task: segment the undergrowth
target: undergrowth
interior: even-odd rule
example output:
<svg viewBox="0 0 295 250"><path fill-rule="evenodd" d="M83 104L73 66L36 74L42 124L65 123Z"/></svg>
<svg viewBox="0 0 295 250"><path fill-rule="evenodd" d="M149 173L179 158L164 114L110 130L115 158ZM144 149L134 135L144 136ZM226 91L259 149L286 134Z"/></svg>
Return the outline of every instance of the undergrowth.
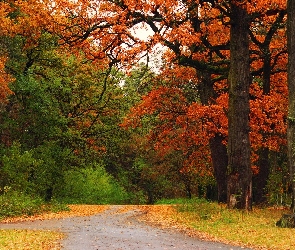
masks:
<svg viewBox="0 0 295 250"><path fill-rule="evenodd" d="M63 187L57 195L57 199L70 204L124 204L128 199L128 195L126 191L118 184L112 176L107 173L103 166L97 165L96 166L83 169L79 170L70 170L65 174Z"/></svg>
<svg viewBox="0 0 295 250"><path fill-rule="evenodd" d="M13 191L8 191L0 196L0 219L7 217L13 217L17 216L28 215L28 216L45 212L51 211L56 212L69 209L65 204L64 204L53 201L49 203L45 203L43 199L25 194L21 192Z"/></svg>

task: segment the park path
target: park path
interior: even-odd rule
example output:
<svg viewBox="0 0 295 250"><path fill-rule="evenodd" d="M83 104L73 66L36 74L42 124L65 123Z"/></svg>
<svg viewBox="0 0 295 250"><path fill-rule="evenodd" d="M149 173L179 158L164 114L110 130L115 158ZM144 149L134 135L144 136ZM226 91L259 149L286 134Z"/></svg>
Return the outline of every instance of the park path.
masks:
<svg viewBox="0 0 295 250"><path fill-rule="evenodd" d="M92 216L66 218L60 219L55 219L4 224L0 224L0 229L17 229L48 230L60 231L66 234L66 238L61 243L62 249L67 250L170 250L174 249L181 250L232 250L247 249L242 247L231 246L220 243L204 241L186 235L175 230L161 229L136 219L143 213L139 210L133 209L124 211L121 206L110 206L110 208L103 212Z"/></svg>

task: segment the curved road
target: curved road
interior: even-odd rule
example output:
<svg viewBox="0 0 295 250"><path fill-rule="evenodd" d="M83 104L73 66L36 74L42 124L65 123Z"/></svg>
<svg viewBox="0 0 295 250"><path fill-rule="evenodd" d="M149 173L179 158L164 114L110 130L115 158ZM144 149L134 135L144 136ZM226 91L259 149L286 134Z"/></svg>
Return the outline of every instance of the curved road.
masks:
<svg viewBox="0 0 295 250"><path fill-rule="evenodd" d="M109 209L102 213L96 215L84 217L79 217L28 222L4 224L0 224L0 229L44 229L61 231L68 236L61 243L64 250L142 250L170 250L174 249L181 250L217 250L224 249L230 250L247 249L240 247L236 247L214 242L209 242L190 237L174 230L160 229L137 220L136 217L140 215L140 211L135 210L131 210L124 213L117 212L122 206L111 206Z"/></svg>

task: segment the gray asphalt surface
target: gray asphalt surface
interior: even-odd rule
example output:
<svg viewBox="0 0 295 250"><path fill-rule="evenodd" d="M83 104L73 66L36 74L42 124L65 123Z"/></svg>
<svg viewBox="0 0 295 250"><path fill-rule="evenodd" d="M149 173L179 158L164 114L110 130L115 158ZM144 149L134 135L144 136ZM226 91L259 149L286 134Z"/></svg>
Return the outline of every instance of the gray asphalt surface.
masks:
<svg viewBox="0 0 295 250"><path fill-rule="evenodd" d="M130 211L123 213L116 212L121 206L110 206L112 208L100 214L90 216L48 220L5 224L0 224L0 229L21 229L46 230L61 231L68 236L61 243L64 250L151 250L170 250L174 249L181 250L232 250L247 249L242 247L231 246L224 244L213 242L209 242L190 237L174 230L160 229L135 219L140 215L140 211Z"/></svg>

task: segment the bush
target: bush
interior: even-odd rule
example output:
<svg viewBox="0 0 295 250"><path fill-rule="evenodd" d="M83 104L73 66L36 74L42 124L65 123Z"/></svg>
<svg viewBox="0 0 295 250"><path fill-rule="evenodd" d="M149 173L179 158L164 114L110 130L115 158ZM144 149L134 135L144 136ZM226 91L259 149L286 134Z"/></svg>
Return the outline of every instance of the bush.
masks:
<svg viewBox="0 0 295 250"><path fill-rule="evenodd" d="M4 154L0 160L2 164L1 173L1 189L8 186L13 190L17 190L28 193L32 188L32 183L33 182L29 181L30 177L40 166L40 161L36 160L33 156L31 151L22 151L20 143L15 143L3 153Z"/></svg>
<svg viewBox="0 0 295 250"><path fill-rule="evenodd" d="M104 167L97 164L97 165L83 169L75 170L70 170L65 172L64 180L64 184L57 193L57 199L67 203L73 203L96 204L120 204L124 203L128 200L128 196L126 191L105 171Z"/></svg>
<svg viewBox="0 0 295 250"><path fill-rule="evenodd" d="M24 194L20 192L7 190L4 194L0 196L0 218L24 215L32 215L40 212L42 209L43 202L41 198L34 198L30 196Z"/></svg>
<svg viewBox="0 0 295 250"><path fill-rule="evenodd" d="M56 202L58 201L53 201L49 203L45 203L43 199L39 197L35 197L16 191L12 191L9 187L5 187L4 193L0 197L0 218L20 216L26 215L31 216L29 215L39 214L43 212L47 212L49 211L56 212L65 210L69 210L68 206L62 203Z"/></svg>

